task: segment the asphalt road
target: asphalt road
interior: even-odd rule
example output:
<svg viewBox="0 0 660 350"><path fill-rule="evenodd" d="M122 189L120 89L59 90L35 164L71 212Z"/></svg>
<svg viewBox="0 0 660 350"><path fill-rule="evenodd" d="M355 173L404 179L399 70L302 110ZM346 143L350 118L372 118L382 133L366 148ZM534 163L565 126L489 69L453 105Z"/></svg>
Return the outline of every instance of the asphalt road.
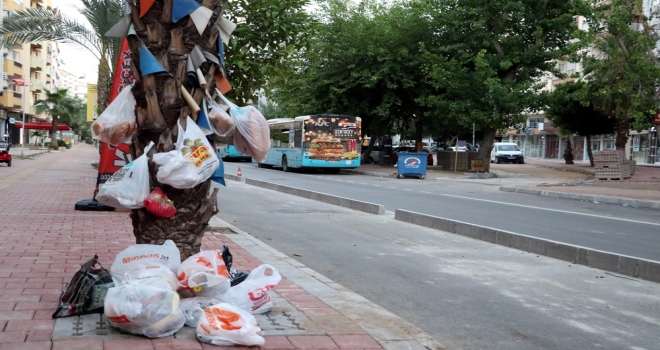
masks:
<svg viewBox="0 0 660 350"><path fill-rule="evenodd" d="M660 261L660 212L653 210L512 193L500 192L499 187L480 183L476 180L425 180L388 178L351 174L327 174L320 172L288 173L275 169L261 169L256 167L256 163L235 163L225 162L225 173L235 174L240 165L243 176L256 179L384 205L387 211L403 209L538 237L620 254Z"/></svg>
<svg viewBox="0 0 660 350"><path fill-rule="evenodd" d="M656 349L660 341L660 284L615 276L606 272L451 234L393 220L389 217L366 214L335 206L264 189L228 180L226 188L221 188L218 197L219 217L337 282L423 329L449 349L503 349L507 350L550 349Z"/></svg>

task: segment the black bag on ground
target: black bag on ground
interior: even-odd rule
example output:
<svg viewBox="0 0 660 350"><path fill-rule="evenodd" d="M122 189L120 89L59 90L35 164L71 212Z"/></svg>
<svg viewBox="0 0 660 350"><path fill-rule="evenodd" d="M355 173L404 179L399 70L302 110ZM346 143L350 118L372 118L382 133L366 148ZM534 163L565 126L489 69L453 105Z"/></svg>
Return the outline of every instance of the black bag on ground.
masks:
<svg viewBox="0 0 660 350"><path fill-rule="evenodd" d="M228 248L225 244L223 247L222 254L223 259L228 271L231 284L232 287L237 285L244 281L248 276L248 274L237 270L232 268L232 264L233 258Z"/></svg>
<svg viewBox="0 0 660 350"><path fill-rule="evenodd" d="M96 255L80 267L74 274L69 283L63 285L62 293L60 297L58 308L52 316L54 318L73 316L94 313L103 313L105 295L107 294L108 289L114 286L112 278L109 271L101 266L98 260L98 256Z"/></svg>

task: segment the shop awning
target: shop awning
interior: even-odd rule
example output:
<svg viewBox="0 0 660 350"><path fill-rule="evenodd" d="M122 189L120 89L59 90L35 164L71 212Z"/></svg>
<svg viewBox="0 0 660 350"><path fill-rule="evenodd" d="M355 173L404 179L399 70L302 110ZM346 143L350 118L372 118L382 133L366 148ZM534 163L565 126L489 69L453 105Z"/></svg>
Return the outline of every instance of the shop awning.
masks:
<svg viewBox="0 0 660 350"><path fill-rule="evenodd" d="M25 129L38 130L51 130L52 124L50 123L26 122L28 123L25 123ZM58 124L58 130L63 131L67 131L72 130L70 126L63 124ZM17 122L13 125L17 128L21 128L22 127L22 123L21 122Z"/></svg>

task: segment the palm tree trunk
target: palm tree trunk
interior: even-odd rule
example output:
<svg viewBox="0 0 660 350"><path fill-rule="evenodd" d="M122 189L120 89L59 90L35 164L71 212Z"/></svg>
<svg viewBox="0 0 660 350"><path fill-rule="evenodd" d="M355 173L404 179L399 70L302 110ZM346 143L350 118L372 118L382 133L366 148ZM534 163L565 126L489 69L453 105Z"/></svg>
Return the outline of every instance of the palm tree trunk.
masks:
<svg viewBox="0 0 660 350"><path fill-rule="evenodd" d="M185 69L187 56L197 44L203 51L217 53L216 40L210 40L212 32L218 33L212 26L219 14L219 8L215 8L216 1L203 1L203 6L213 9L214 13L204 33L200 36L190 18L184 18L176 23L171 23L172 0L163 2L156 2L142 18L138 18L139 0L134 6L130 1L137 37L131 37L133 47L139 48L143 43L170 74L160 73L143 76L139 70L139 52L132 52L132 69L135 75L136 81L132 91L136 101L136 111L138 131L134 136L131 149L134 157L139 156L146 145L152 140L157 146L149 153L169 151L173 149L178 131L176 121L190 114L181 93L181 85L200 103L205 93L201 88L194 89L185 77ZM159 186L175 204L178 214L169 219L163 219L155 216L144 209L132 210L131 217L137 243L162 244L165 240L172 239L180 250L182 260L198 252L201 247L201 242L209 220L216 212L216 190L210 193L211 183L210 179L192 189L177 189L159 183L155 176L157 169L154 163L150 161L150 176L151 190ZM207 91L214 92L215 82L213 75L215 68L209 61L201 66L208 82Z"/></svg>
<svg viewBox="0 0 660 350"><path fill-rule="evenodd" d="M105 110L108 104L109 98L109 93L111 89L112 81L112 75L109 68L108 63L105 56L101 56L98 68L97 97L97 105L100 110Z"/></svg>
<svg viewBox="0 0 660 350"><path fill-rule="evenodd" d="M58 150L59 149L57 139L57 135L56 135L58 127L57 119L57 116L52 116L53 119L50 132L51 141L50 148L54 150Z"/></svg>

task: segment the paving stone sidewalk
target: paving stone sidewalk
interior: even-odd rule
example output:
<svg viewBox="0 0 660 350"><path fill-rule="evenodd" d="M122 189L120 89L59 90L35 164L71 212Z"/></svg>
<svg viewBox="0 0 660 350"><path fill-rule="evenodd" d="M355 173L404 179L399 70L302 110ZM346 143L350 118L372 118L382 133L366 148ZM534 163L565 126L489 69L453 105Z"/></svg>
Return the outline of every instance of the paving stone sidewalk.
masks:
<svg viewBox="0 0 660 350"><path fill-rule="evenodd" d="M117 253L134 243L128 212L82 212L73 210L76 200L91 197L96 179L96 170L89 165L98 160L98 151L90 145L76 145L66 152L43 154L31 160L22 160L10 168L0 168L0 286L2 290L0 301L0 350L19 349L39 350L100 349L132 349L220 349L224 348L198 342L191 328L185 327L173 337L150 339L114 333L106 335L63 336L51 316L56 308L61 289L80 265L97 253L104 267L109 267ZM234 256L235 267L246 272L264 263L269 263L280 271L284 280L275 288L273 312L258 317L266 339L265 349L439 349L443 347L416 327L239 230L214 218L215 229L203 239L203 249L219 249L226 243ZM247 349L241 346L230 349Z"/></svg>

